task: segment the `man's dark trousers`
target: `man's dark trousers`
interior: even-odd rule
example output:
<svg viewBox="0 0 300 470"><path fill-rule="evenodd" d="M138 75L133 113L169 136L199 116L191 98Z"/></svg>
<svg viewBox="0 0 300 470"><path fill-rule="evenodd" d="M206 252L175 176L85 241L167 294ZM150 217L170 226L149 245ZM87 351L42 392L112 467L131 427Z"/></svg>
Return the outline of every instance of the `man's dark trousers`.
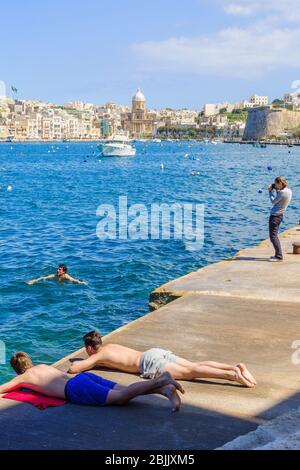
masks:
<svg viewBox="0 0 300 470"><path fill-rule="evenodd" d="M280 241L278 235L279 227L283 219L283 214L279 214L281 215L271 215L269 221L269 231L270 239L274 247L275 251L275 257L279 259L283 259L282 251Z"/></svg>

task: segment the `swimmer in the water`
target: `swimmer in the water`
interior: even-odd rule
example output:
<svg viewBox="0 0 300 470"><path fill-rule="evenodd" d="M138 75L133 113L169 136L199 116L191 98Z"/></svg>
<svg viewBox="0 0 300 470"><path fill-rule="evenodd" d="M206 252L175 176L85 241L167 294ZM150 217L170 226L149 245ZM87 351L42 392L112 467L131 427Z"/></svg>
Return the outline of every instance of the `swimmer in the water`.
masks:
<svg viewBox="0 0 300 470"><path fill-rule="evenodd" d="M66 281L64 280L70 281L77 284L82 284L87 285L87 282L81 281L77 279L74 278L68 274L68 269L66 265L62 264L58 266L58 268L56 274L54 274L47 276L40 277L36 279L28 281L27 283L28 285L32 285L40 281L52 279L56 279L59 281Z"/></svg>

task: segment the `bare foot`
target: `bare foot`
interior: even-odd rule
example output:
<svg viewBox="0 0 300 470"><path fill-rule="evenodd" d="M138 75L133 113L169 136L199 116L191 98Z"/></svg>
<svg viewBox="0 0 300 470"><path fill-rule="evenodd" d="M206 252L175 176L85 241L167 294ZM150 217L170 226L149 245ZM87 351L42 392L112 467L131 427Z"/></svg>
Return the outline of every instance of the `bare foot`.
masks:
<svg viewBox="0 0 300 470"><path fill-rule="evenodd" d="M243 376L246 380L250 382L254 385L257 385L257 383L255 379L243 363L240 363L236 366L240 369Z"/></svg>
<svg viewBox="0 0 300 470"><path fill-rule="evenodd" d="M181 400L174 385L170 385L172 384L164 386L161 390L163 395L168 398L170 402L172 405L172 410L173 412L177 412L180 410L181 404Z"/></svg>
<svg viewBox="0 0 300 470"><path fill-rule="evenodd" d="M182 386L176 381L173 378L169 372L165 372L162 374L157 378L159 388L160 387L162 387L166 385L172 385L183 394L185 393L185 392Z"/></svg>
<svg viewBox="0 0 300 470"><path fill-rule="evenodd" d="M248 380L243 376L241 371L239 367L235 367L234 369L235 373L235 380L239 383L249 388L253 388L254 386L254 384Z"/></svg>

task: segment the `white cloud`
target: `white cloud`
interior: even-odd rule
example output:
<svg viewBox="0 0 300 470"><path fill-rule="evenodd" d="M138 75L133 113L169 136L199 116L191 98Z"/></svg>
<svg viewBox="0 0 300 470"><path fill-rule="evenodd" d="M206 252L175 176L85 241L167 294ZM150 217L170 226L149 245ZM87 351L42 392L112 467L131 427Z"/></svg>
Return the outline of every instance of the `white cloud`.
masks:
<svg viewBox="0 0 300 470"><path fill-rule="evenodd" d="M225 8L226 13L241 16L248 16L254 13L256 11L255 10L252 5L247 5L231 3L229 5L225 6L224 10Z"/></svg>
<svg viewBox="0 0 300 470"><path fill-rule="evenodd" d="M262 14L273 14L277 16L280 20L296 21L300 20L300 4L299 0L263 0L259 1L255 0L220 0L223 5L225 11L229 14L237 15L242 16L249 16L255 14L261 15Z"/></svg>
<svg viewBox="0 0 300 470"><path fill-rule="evenodd" d="M183 37L177 38L172 38L162 41L150 41L132 46L134 52L139 58L144 69L165 70L183 73L212 74L218 76L225 76L249 79L266 75L274 70L283 70L287 67L299 67L300 29L273 27L269 24L260 23L244 29L240 28L233 28L225 29L213 35L205 35L192 38Z"/></svg>

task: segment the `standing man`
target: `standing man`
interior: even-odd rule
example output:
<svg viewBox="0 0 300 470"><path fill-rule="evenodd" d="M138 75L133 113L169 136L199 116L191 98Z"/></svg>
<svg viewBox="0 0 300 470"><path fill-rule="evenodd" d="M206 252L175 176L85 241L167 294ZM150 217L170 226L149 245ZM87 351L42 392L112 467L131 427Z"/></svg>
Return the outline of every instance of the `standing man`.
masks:
<svg viewBox="0 0 300 470"><path fill-rule="evenodd" d="M283 261L283 257L282 250L278 234L279 227L283 219L284 214L287 208L291 201L292 197L292 191L288 187L288 181L283 177L281 176L276 178L274 183L269 186L269 193L270 199L273 205L270 216L269 223L269 229L270 239L274 247L275 251L275 255L268 260L275 262Z"/></svg>

